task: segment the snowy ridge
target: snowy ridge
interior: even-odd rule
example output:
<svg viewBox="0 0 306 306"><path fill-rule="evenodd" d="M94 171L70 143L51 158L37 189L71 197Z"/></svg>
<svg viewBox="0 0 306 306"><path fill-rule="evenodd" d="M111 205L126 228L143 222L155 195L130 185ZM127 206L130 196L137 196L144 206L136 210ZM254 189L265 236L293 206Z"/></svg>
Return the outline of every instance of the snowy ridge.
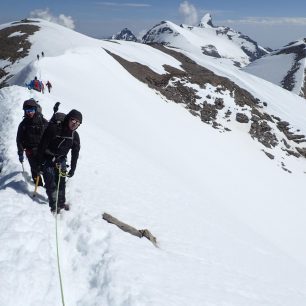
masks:
<svg viewBox="0 0 306 306"><path fill-rule="evenodd" d="M143 43L159 43L193 53L195 53L222 59L226 63L230 63L240 67L248 64L252 61L268 53L265 49L257 45L257 43L246 36L227 27L213 27L212 20L210 14L206 14L202 19L198 27L189 26L183 24L180 27L169 21L164 21L154 27L143 36Z"/></svg>
<svg viewBox="0 0 306 306"><path fill-rule="evenodd" d="M136 53L137 45L131 42L101 42L84 37L60 27L56 30L52 24L40 20L41 30L32 36L32 48L28 57L15 64L14 69L19 72L11 82L32 78L34 73L44 80L50 80L53 85L51 94L34 93L21 86L15 85L0 89L1 123L0 150L4 163L0 178L0 200L3 205L0 217L0 237L2 246L0 250L0 305L54 306L60 304L60 293L56 269L54 219L49 211L44 189L39 189L39 195L34 201L31 195L34 186L29 180L29 168L25 162L26 173L22 175L16 152L15 136L18 124L22 117L22 102L31 96L40 101L46 118L50 118L54 101L61 101L61 111L66 112L73 108L80 110L85 118L80 128L81 151L75 176L67 182L67 197L72 210L60 216L60 247L62 271L66 304L87 306L98 305L163 305L167 306L232 304L236 306L289 306L303 306L305 299L306 271L304 235L306 210L303 202L306 164L304 159L287 157L294 173L290 174L278 167L261 152L262 144L249 138L246 125L230 121L232 132L225 133L191 115L181 104L176 104L134 77L111 53L149 68L159 75L169 74L169 66L177 73L187 73L183 61L172 54L142 44ZM250 90L257 98L268 103L265 110L280 115L302 131L306 131L303 115L305 109L299 97L259 78L209 61L187 54L199 65L228 76L238 84ZM150 242L127 234L100 219L104 211L137 228L148 228L157 238L159 248L155 248ZM30 57L47 44L39 35L57 32L58 35L72 36L57 47L53 40L53 56L46 55L43 59L31 63ZM206 84L206 90L190 81L190 85L198 89L201 103L208 93L218 95L215 84ZM225 103L228 107L234 101L228 91L223 90Z"/></svg>
<svg viewBox="0 0 306 306"><path fill-rule="evenodd" d="M257 60L244 68L245 71L267 80L305 98L306 96L305 76L306 64L306 39L301 39L301 40L290 43L282 48L272 52L268 55Z"/></svg>

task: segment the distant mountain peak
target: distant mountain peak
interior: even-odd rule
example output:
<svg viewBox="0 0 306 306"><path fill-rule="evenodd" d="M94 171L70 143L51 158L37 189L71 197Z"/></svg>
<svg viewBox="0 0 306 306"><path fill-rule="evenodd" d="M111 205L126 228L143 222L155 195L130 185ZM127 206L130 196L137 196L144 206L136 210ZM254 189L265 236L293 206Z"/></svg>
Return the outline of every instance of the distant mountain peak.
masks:
<svg viewBox="0 0 306 306"><path fill-rule="evenodd" d="M119 32L111 37L113 39L120 40L131 41L135 41L136 43L137 39L136 37L132 32L132 31L127 28L124 28Z"/></svg>
<svg viewBox="0 0 306 306"><path fill-rule="evenodd" d="M206 13L202 18L198 26L199 27L203 28L207 28L214 27L212 21L212 17L210 13Z"/></svg>

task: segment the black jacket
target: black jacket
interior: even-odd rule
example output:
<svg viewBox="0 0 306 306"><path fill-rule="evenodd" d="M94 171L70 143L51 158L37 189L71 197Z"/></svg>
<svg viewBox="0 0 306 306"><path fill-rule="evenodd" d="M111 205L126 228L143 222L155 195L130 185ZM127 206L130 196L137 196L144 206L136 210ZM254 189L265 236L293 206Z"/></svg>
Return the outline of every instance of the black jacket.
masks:
<svg viewBox="0 0 306 306"><path fill-rule="evenodd" d="M66 158L71 148L71 171L74 172L76 168L78 158L80 149L80 139L79 134L75 131L71 131L68 127L67 121L60 124L50 123L44 133L39 146L38 151L38 160L41 165L45 160L59 159L62 158Z"/></svg>
<svg viewBox="0 0 306 306"><path fill-rule="evenodd" d="M20 123L18 128L16 140L17 144L18 154L22 155L24 150L26 149L30 149L37 148L40 142L42 136L48 124L48 121L39 113L35 113L34 117L32 118L24 117L23 121Z"/></svg>

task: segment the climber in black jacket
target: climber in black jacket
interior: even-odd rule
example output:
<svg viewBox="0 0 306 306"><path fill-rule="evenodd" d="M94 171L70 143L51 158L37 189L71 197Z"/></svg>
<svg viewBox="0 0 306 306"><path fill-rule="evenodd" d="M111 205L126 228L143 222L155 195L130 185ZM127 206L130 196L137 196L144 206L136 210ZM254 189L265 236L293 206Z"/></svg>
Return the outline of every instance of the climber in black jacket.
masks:
<svg viewBox="0 0 306 306"><path fill-rule="evenodd" d="M43 116L40 111L40 107L34 99L30 99L23 102L24 118L18 128L16 140L17 144L17 148L20 162L23 163L24 159L24 150L30 165L32 177L35 183L39 173L38 172L37 152L40 141L44 131L48 124L48 122ZM39 185L42 186L42 181L40 177L39 181Z"/></svg>
<svg viewBox="0 0 306 306"><path fill-rule="evenodd" d="M69 209L67 204L66 206L65 189L65 177L72 177L75 171L79 154L80 146L80 140L79 135L76 130L82 122L82 114L76 110L71 110L65 117L62 122L55 122L51 119L49 124L42 137L38 151L38 159L41 166L39 170L42 170L51 211L55 213L56 205L56 199L58 182L59 182L58 199L58 211L63 208ZM71 149L71 166L70 171L66 174L67 167L66 162L68 153Z"/></svg>

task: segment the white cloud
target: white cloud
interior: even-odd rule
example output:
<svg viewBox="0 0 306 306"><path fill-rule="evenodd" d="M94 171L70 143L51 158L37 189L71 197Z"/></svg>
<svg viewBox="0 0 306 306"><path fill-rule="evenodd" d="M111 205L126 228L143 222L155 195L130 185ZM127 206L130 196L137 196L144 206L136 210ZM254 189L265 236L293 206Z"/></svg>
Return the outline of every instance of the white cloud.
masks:
<svg viewBox="0 0 306 306"><path fill-rule="evenodd" d="M189 25L196 25L198 22L198 14L196 8L191 4L187 1L185 1L180 4L179 9L180 14L182 14L184 18L184 23L188 24Z"/></svg>
<svg viewBox="0 0 306 306"><path fill-rule="evenodd" d="M74 21L71 16L67 16L63 14L61 14L57 17L52 15L49 9L47 8L45 9L37 9L31 12L30 11L30 16L34 18L39 18L52 22L59 24L71 29L75 29L75 25Z"/></svg>
<svg viewBox="0 0 306 306"><path fill-rule="evenodd" d="M223 21L232 24L238 24L238 23L242 24L246 24L267 25L306 25L306 18L298 17L247 17L243 19L231 20L225 20Z"/></svg>
<svg viewBox="0 0 306 306"><path fill-rule="evenodd" d="M107 6L126 7L151 7L151 5L150 4L140 3L125 3L109 2L97 2L96 4Z"/></svg>

